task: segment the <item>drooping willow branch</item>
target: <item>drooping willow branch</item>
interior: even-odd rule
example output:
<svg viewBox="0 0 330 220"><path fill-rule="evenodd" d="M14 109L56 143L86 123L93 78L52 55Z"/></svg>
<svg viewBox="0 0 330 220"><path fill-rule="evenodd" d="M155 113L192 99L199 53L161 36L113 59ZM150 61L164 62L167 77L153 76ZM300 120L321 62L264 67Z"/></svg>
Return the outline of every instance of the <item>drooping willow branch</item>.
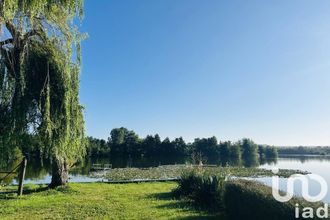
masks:
<svg viewBox="0 0 330 220"><path fill-rule="evenodd" d="M0 142L12 147L24 145L23 140L29 137L37 138L42 143L43 149L51 157L59 158L66 163L72 163L84 155L84 131L83 108L80 104L79 99L80 48L79 44L81 37L73 21L75 16L81 16L82 0L33 0L2 0L0 6L0 25L5 28L11 36L0 43L0 126L3 125L0 135ZM72 58L72 54L76 54L78 58L75 62Z"/></svg>

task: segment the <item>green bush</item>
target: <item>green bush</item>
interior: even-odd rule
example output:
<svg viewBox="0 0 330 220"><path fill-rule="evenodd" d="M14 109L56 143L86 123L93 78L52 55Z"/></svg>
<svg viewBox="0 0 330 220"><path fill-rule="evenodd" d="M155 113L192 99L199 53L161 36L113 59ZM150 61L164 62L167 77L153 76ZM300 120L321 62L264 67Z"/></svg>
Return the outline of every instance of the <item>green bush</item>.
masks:
<svg viewBox="0 0 330 220"><path fill-rule="evenodd" d="M187 198L191 196L194 192L196 188L199 188L197 186L200 182L201 177L197 173L195 170L189 170L183 172L178 182L178 187L173 190L173 193L175 197L180 198Z"/></svg>
<svg viewBox="0 0 330 220"><path fill-rule="evenodd" d="M203 209L207 209L211 211L218 211L223 208L222 197L223 191L224 177L220 176L212 175L211 176L204 173L194 170L183 173L178 183L178 187L173 191L174 195L177 197L185 198L191 200L194 204Z"/></svg>
<svg viewBox="0 0 330 220"><path fill-rule="evenodd" d="M304 207L310 207L315 208L323 205L319 203L308 203L304 200L298 198L294 198L288 202L284 203L279 202L274 199L272 195L271 188L263 184L256 182L252 181L240 180L226 182L225 186L223 202L224 202L226 214L230 220L265 220L263 219L272 220L286 220L295 219L295 205L297 202L300 206L300 211Z"/></svg>
<svg viewBox="0 0 330 220"><path fill-rule="evenodd" d="M315 214L316 209L325 205L321 203L310 203L300 198L293 197L289 202L283 203L276 201L273 197L272 192L272 188L256 181L240 180L236 179L236 180L225 181L224 176L218 175L211 175L204 170L195 169L190 171L185 171L182 175L178 183L178 187L173 192L176 197L186 199L193 202L198 207L202 209L214 212L220 212L225 214L229 220L281 220L302 219L302 212L304 207L311 207L314 211L314 218L308 218L311 219L318 219ZM300 218L295 218L295 204L299 204Z"/></svg>

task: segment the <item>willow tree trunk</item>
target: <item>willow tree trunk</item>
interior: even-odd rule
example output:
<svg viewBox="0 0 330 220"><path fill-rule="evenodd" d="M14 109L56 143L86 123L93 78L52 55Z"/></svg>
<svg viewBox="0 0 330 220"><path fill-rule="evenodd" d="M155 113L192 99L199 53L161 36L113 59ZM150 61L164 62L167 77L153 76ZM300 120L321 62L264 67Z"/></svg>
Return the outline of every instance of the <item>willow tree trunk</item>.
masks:
<svg viewBox="0 0 330 220"><path fill-rule="evenodd" d="M67 163L63 160L62 159L54 158L52 162L52 178L51 182L49 186L50 188L54 188L58 186L65 186L68 182L68 171L69 171Z"/></svg>

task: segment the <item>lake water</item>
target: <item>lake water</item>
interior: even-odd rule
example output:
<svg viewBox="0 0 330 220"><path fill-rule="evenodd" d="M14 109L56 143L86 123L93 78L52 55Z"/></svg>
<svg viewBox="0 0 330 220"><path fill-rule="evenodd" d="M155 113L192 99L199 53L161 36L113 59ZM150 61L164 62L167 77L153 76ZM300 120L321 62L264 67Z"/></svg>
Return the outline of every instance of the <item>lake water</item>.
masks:
<svg viewBox="0 0 330 220"><path fill-rule="evenodd" d="M276 167L280 169L297 169L310 172L310 173L317 174L324 178L328 185L329 190L327 194L323 200L323 202L330 203L330 157L326 156L315 156L309 155L311 156L280 157L276 163L263 165L259 166L262 168L269 169ZM321 188L319 183L314 180L309 179L309 195L313 196L317 195L320 191ZM298 180L294 186L294 194L300 196L302 195L301 184ZM286 191L287 185L287 179L283 178L280 178L280 190ZM257 178L257 180L262 182L270 186L272 185L271 176L266 178Z"/></svg>
<svg viewBox="0 0 330 220"><path fill-rule="evenodd" d="M116 168L137 167L141 168L150 167L155 167L160 165L183 164L187 161L187 158L156 158L152 159L142 158L137 159L107 158L90 158L81 164L70 170L69 178L69 182L98 182L104 180L101 178L90 178L89 174L94 163L95 164L111 164L112 168ZM25 179L24 183L47 184L51 182L51 166L49 162L45 161L41 161L37 159L29 159L28 161ZM18 184L18 180L14 175L10 178L6 178L6 184ZM0 170L4 171L4 170L8 171L12 169L10 168L4 168Z"/></svg>
<svg viewBox="0 0 330 220"><path fill-rule="evenodd" d="M307 171L322 176L328 184L330 189L330 157L322 156L291 156L289 157L279 157L277 161L258 166L261 168L271 169L275 167L282 169L291 169ZM102 181L102 179L97 179L88 177L92 164L98 163L101 164L112 164L114 168L117 167L143 167L156 166L166 164L175 164L174 160L165 161L145 161L141 160L132 162L133 161L116 161L108 159L95 159L84 162L84 164L72 170L70 174L70 182L91 182ZM50 173L50 167L48 163L41 164L29 162L25 183L33 183L42 184L50 183L51 178ZM309 181L309 190L311 195L315 195L319 193L320 187L318 183L314 181ZM295 189L294 193L299 196L301 196L301 185L298 181L295 185ZM271 176L266 178L257 178L257 180L271 186ZM283 178L280 178L280 190L286 190L286 185L287 179ZM329 203L330 203L330 190L323 201ZM13 178L10 183L17 184L17 180ZM184 163L184 161L177 161L176 159L177 164Z"/></svg>

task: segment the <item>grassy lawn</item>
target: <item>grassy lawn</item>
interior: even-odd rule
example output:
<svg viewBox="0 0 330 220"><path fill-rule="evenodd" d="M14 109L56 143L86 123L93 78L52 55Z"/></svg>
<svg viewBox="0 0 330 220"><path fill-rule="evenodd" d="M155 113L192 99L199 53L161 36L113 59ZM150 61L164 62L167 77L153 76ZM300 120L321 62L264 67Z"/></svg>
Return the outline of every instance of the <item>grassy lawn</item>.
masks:
<svg viewBox="0 0 330 220"><path fill-rule="evenodd" d="M0 219L221 219L221 216L213 216L205 212L198 211L185 202L172 199L170 193L172 189L176 187L176 183L172 182L164 183L149 183L117 184L95 183L81 184L73 183L67 188L59 188L56 190L46 190L42 186L30 185L25 187L27 190L25 195L20 198L12 195L0 195Z"/></svg>

